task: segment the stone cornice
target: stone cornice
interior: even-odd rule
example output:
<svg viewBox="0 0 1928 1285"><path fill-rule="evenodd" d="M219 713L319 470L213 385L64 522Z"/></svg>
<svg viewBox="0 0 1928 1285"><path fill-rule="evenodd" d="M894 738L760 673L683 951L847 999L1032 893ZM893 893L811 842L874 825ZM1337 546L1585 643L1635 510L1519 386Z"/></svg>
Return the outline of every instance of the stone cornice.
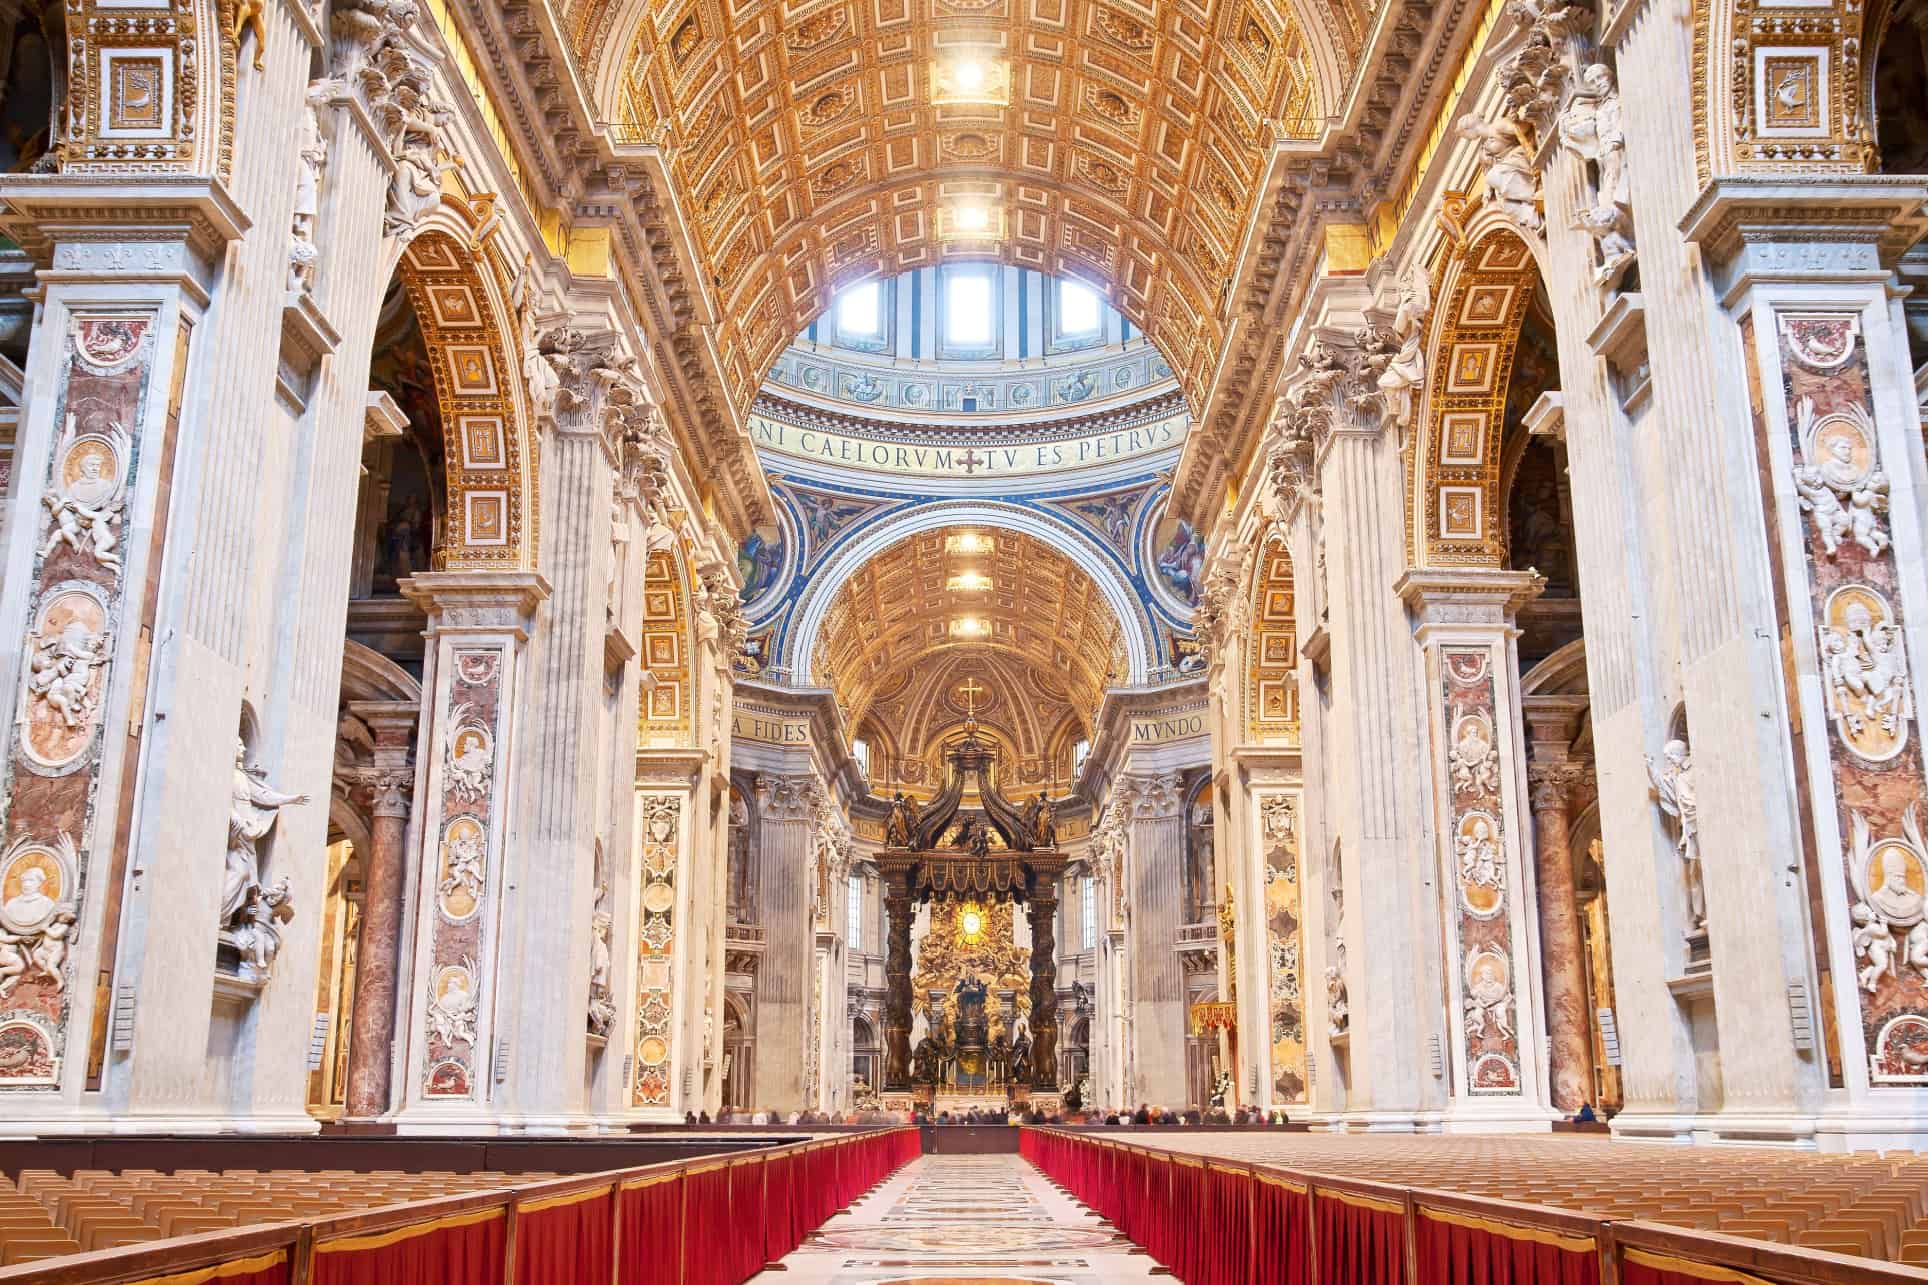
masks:
<svg viewBox="0 0 1928 1285"><path fill-rule="evenodd" d="M1409 569L1392 588L1416 619L1421 634L1434 626L1476 626L1509 627L1518 609L1538 596L1545 588L1545 578L1536 572L1473 568L1424 569Z"/></svg>
<svg viewBox="0 0 1928 1285"><path fill-rule="evenodd" d="M14 174L0 177L0 227L42 266L51 261L54 245L70 241L181 241L206 263L217 263L228 244L243 237L252 223L223 183L213 178L89 173L40 175Z"/></svg>
<svg viewBox="0 0 1928 1285"><path fill-rule="evenodd" d="M1713 263L1726 266L1751 247L1759 245L1817 245L1860 244L1875 247L1882 265L1890 268L1928 229L1923 203L1928 203L1928 180L1904 176L1813 175L1794 180L1775 177L1722 177L1708 184L1678 224L1684 238L1699 245Z"/></svg>

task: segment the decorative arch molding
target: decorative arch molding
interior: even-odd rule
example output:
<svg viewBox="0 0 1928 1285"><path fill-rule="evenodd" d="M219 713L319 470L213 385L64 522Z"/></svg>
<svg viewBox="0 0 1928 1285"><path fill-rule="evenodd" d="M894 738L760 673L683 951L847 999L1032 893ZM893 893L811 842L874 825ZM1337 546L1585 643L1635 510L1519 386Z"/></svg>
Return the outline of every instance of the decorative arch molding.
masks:
<svg viewBox="0 0 1928 1285"><path fill-rule="evenodd" d="M1734 174L1865 173L1877 160L1870 105L1872 67L1887 5L1761 3L1756 0L1694 0L1694 129L1698 180L1703 186L1715 177Z"/></svg>
<svg viewBox="0 0 1928 1285"><path fill-rule="evenodd" d="M699 695L692 659L693 641L688 593L679 556L669 549L650 553L644 570L641 657L644 675L639 702L639 744L645 747L671 739L680 745L689 742L694 724L693 709Z"/></svg>
<svg viewBox="0 0 1928 1285"><path fill-rule="evenodd" d="M345 640L343 654L341 696L342 701L376 700L420 703L422 694L419 680L391 660L370 648L352 640Z"/></svg>
<svg viewBox="0 0 1928 1285"><path fill-rule="evenodd" d="M1552 652L1528 670L1521 680L1521 696L1550 694L1571 695L1585 694L1589 691L1584 639L1577 639Z"/></svg>
<svg viewBox="0 0 1928 1285"><path fill-rule="evenodd" d="M994 502L963 500L918 505L878 524L831 555L813 571L811 582L799 600L784 647L789 670L799 685L812 685L814 655L826 614L843 584L868 560L907 537L948 526L972 526L1013 531L1046 540L1091 579L1122 626L1130 686L1146 683L1159 651L1148 612L1125 573L1074 525L1028 509Z"/></svg>
<svg viewBox="0 0 1928 1285"><path fill-rule="evenodd" d="M445 570L525 570L535 566L538 543L538 460L522 389L520 354L503 319L509 314L497 275L474 250L470 230L446 201L403 249L396 269L414 309L430 361L444 433L447 494Z"/></svg>
<svg viewBox="0 0 1928 1285"><path fill-rule="evenodd" d="M1505 566L1507 544L1501 474L1506 400L1516 347L1539 274L1536 250L1489 208L1471 222L1441 271L1427 363L1427 390L1413 447L1408 527L1414 566Z"/></svg>
<svg viewBox="0 0 1928 1285"><path fill-rule="evenodd" d="M1252 591L1250 635L1246 658L1244 729L1247 741L1297 744L1300 738L1300 721L1297 678L1298 663L1294 577L1291 559L1283 540L1268 538L1260 543L1251 573Z"/></svg>

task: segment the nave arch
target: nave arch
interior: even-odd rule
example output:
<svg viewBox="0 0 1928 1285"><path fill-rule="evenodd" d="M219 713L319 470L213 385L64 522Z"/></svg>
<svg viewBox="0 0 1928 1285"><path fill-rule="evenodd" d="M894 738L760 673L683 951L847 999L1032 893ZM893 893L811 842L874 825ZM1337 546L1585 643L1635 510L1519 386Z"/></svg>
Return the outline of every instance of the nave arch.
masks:
<svg viewBox="0 0 1928 1285"><path fill-rule="evenodd" d="M1431 342L1427 349L1426 388L1410 443L1408 529L1413 567L1506 565L1505 501L1502 472L1508 389L1521 328L1541 273L1533 250L1489 205L1449 241L1448 255L1435 276Z"/></svg>
<svg viewBox="0 0 1928 1285"><path fill-rule="evenodd" d="M401 251L396 270L413 306L431 365L445 443L446 513L443 548L447 570L530 569L538 563L538 446L529 431L530 415L522 370L531 336L512 333L506 294L496 265L473 247L476 232L466 211L447 197Z"/></svg>
<svg viewBox="0 0 1928 1285"><path fill-rule="evenodd" d="M872 558L911 536L947 527L981 529L994 534L1001 529L1047 542L1091 579L1119 623L1127 663L1123 681L1132 686L1144 684L1156 663L1158 649L1149 616L1136 589L1114 560L1104 554L1092 539L1071 525L1034 511L989 501L947 500L913 506L894 519L884 521L840 549L812 572L812 581L799 600L785 646L786 662L798 685L820 684L823 678L817 671L817 654L825 619L841 588Z"/></svg>

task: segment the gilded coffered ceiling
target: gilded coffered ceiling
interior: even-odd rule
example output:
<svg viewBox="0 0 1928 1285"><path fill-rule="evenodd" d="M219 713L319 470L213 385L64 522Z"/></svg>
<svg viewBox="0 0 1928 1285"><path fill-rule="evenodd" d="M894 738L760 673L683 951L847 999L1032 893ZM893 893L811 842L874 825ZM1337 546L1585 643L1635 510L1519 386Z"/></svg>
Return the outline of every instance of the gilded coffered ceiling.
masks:
<svg viewBox="0 0 1928 1285"><path fill-rule="evenodd" d="M980 735L998 746L1000 786L1013 794L1039 788L1067 789L1072 779L1072 744L1089 736L1094 711L1073 708L1062 681L1019 654L981 646L957 646L896 673L881 686L856 734L868 740L872 786L886 792L899 785L918 791L940 789L946 778L944 751L961 734L968 709L980 717Z"/></svg>
<svg viewBox="0 0 1928 1285"><path fill-rule="evenodd" d="M850 726L858 727L869 713L892 709L893 732L901 737L912 726L947 726L949 719L937 705L950 697L925 680L956 655L985 654L1015 662L1027 674L1022 691L1005 682L980 699L979 708L992 714L994 702L1049 701L1093 715L1106 686L1121 679L1125 668L1122 627L1090 576L1045 542L1005 530L968 532L953 527L908 537L871 558L841 587L825 618L815 660L819 678L834 689ZM1026 753L1039 753L1054 728L1038 723L1035 711L1010 725Z"/></svg>
<svg viewBox="0 0 1928 1285"><path fill-rule="evenodd" d="M1153 5L1104 0L821 0L817 3L572 0L561 21L603 114L626 140L660 144L718 308L717 345L730 395L746 408L774 358L846 282L957 258L994 258L1104 283L1113 303L1160 346L1196 407L1224 345L1223 297L1275 139L1311 136L1324 108L1314 87L1353 67L1370 15L1362 0L1198 0ZM988 232L972 231L965 209L988 214Z"/></svg>

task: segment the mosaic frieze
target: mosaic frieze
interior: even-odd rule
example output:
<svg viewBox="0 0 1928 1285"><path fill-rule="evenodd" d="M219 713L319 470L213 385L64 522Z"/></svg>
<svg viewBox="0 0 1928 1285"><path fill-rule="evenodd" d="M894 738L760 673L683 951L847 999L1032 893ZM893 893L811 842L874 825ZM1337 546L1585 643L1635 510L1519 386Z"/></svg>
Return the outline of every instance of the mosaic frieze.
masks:
<svg viewBox="0 0 1928 1285"><path fill-rule="evenodd" d="M1495 720L1496 696L1490 648L1441 646L1439 653L1441 694L1447 736L1451 878L1455 889L1457 954L1465 1048L1465 1084L1472 1095L1513 1095L1521 1092L1514 945L1512 940L1509 878L1503 822L1502 786Z"/></svg>
<svg viewBox="0 0 1928 1285"><path fill-rule="evenodd" d="M22 660L22 679L8 742L0 833L0 941L0 1087L54 1089L61 1080L71 1017L73 977L71 956L98 842L98 789L104 752L103 711L123 626L126 522L141 463L136 434L142 421L154 349L152 315L79 315L67 332L63 378L53 415L60 427L41 494Z"/></svg>
<svg viewBox="0 0 1928 1285"><path fill-rule="evenodd" d="M505 651L502 647L456 648L451 653L452 672L442 747L440 817L432 895L434 911L427 999L427 1059L422 1092L427 1099L476 1099L483 1060L477 1048L486 977L477 962L487 957L488 915L497 881L491 866L500 856L493 838L494 804L500 785L499 733Z"/></svg>
<svg viewBox="0 0 1928 1285"><path fill-rule="evenodd" d="M1782 312L1777 327L1817 661L1826 715L1825 732L1842 841L1842 873L1847 881L1860 1020L1874 1084L1928 1083L1928 848L1921 829L1923 768L1888 513L1889 482L1875 430L1865 345L1857 313Z"/></svg>
<svg viewBox="0 0 1928 1285"><path fill-rule="evenodd" d="M641 865L637 928L638 972L638 1005L632 1104L636 1106L667 1106L671 1100L672 1052L674 916L682 801L677 796L647 795L640 797Z"/></svg>

